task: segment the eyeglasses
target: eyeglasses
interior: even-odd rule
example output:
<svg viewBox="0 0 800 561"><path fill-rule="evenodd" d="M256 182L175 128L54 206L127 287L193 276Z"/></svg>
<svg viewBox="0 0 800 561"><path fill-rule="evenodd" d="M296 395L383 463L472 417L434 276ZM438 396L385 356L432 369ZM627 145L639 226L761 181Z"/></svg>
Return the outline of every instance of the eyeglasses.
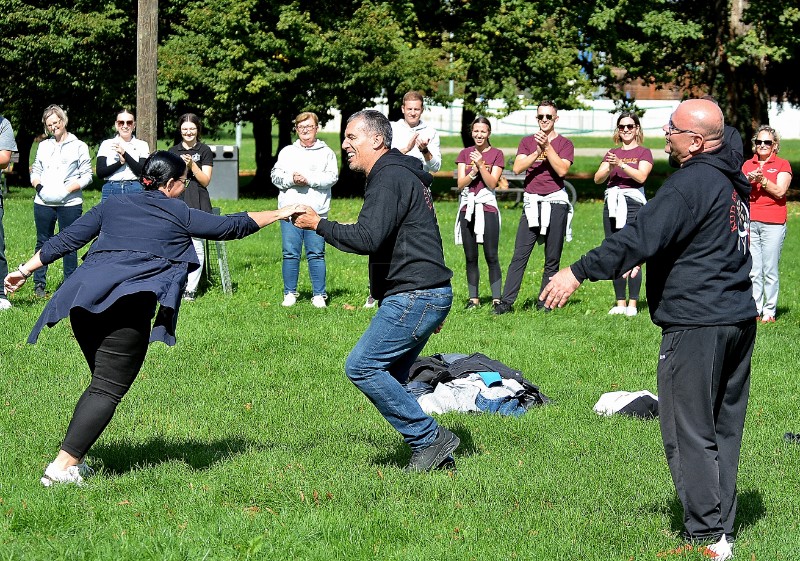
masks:
<svg viewBox="0 0 800 561"><path fill-rule="evenodd" d="M52 129L62 124L63 120L59 118L59 119L50 123L46 123L46 127L49 129Z"/></svg>
<svg viewBox="0 0 800 561"><path fill-rule="evenodd" d="M316 125L303 125L301 126L296 126L295 129L299 132L305 132L313 130L319 127Z"/></svg>
<svg viewBox="0 0 800 561"><path fill-rule="evenodd" d="M547 114L538 114L536 118L540 121L545 120L553 120L555 119L555 115Z"/></svg>
<svg viewBox="0 0 800 561"><path fill-rule="evenodd" d="M762 145L770 147L773 146L774 142L773 140L755 140L754 143L757 146Z"/></svg>
<svg viewBox="0 0 800 561"><path fill-rule="evenodd" d="M621 124L617 127L619 131L631 130L635 130L636 126L635 124Z"/></svg>
<svg viewBox="0 0 800 561"><path fill-rule="evenodd" d="M191 180L191 179L187 177L185 178L178 178L177 180L183 183L184 189L188 188L188 185Z"/></svg>
<svg viewBox="0 0 800 561"><path fill-rule="evenodd" d="M126 126L131 127L134 125L134 121L130 120L126 121L122 120L117 120L116 122L117 126Z"/></svg>
<svg viewBox="0 0 800 561"><path fill-rule="evenodd" d="M674 134L682 134L686 133L698 135L703 137L703 135L697 132L691 130L676 128L670 118L668 125L667 136Z"/></svg>

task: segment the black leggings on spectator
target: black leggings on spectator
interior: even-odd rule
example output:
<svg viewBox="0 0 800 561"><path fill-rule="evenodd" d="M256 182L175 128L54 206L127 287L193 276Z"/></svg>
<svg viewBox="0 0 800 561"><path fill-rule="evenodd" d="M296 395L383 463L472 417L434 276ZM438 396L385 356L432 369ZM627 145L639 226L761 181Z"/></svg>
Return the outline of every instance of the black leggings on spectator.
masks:
<svg viewBox="0 0 800 561"><path fill-rule="evenodd" d="M502 284L502 271L499 263L498 252L500 226L498 213L484 212L484 218L485 227L484 232L483 250L488 269L491 293L494 300L499 300L501 296ZM468 222L464 219L465 213L461 212L459 216L459 220L463 246L466 260L466 269L469 297L477 299L479 295L479 283L480 273L478 260L479 254L477 238L474 232L474 222Z"/></svg>
<svg viewBox="0 0 800 561"><path fill-rule="evenodd" d="M72 329L89 366L92 376L90 384L78 401L61 448L75 458L81 459L95 442L113 417L116 407L131 386L139 372L146 356L152 320L155 314L156 298L153 293L145 292L122 297L103 313L92 313L80 308L73 309L70 314Z"/></svg>
<svg viewBox="0 0 800 561"><path fill-rule="evenodd" d="M638 301L639 299L644 274L641 270L636 277L626 278L617 278L612 280L616 300L626 300L626 287L628 290L629 299ZM604 205L603 216L603 220L604 230L606 238L621 230L617 228L612 224L612 220L609 215L608 205L607 200ZM634 200L627 200L627 212L626 223L632 223L639 211L644 205Z"/></svg>

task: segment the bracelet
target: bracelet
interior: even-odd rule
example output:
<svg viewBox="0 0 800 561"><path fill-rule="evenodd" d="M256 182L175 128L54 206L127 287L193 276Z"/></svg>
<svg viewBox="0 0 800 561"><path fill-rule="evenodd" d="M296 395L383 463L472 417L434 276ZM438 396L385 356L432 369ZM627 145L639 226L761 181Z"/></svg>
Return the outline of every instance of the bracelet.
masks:
<svg viewBox="0 0 800 561"><path fill-rule="evenodd" d="M763 177L761 183L762 188L766 188L768 183L768 181L766 177Z"/></svg>
<svg viewBox="0 0 800 561"><path fill-rule="evenodd" d="M27 272L27 274L23 264L18 265L18 272L22 275L24 279L28 279L33 273L31 272Z"/></svg>
<svg viewBox="0 0 800 561"><path fill-rule="evenodd" d="M622 169L626 169L628 167L626 163L622 162L619 166Z"/></svg>
<svg viewBox="0 0 800 561"><path fill-rule="evenodd" d="M477 179L478 175L476 172L474 176L473 173L471 173L467 175L473 180Z"/></svg>

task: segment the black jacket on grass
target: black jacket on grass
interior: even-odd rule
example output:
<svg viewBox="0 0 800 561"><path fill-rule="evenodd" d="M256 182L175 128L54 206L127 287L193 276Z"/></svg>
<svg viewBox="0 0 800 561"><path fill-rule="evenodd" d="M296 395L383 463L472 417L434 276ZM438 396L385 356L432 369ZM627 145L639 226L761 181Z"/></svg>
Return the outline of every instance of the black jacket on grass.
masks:
<svg viewBox="0 0 800 561"><path fill-rule="evenodd" d="M430 188L433 176L423 170L419 160L392 149L377 160L367 177L364 202L355 225L321 219L316 230L329 244L345 252L369 255L371 295L376 299L408 291L449 286L452 272L445 264L441 238Z"/></svg>
<svg viewBox="0 0 800 561"><path fill-rule="evenodd" d="M693 156L668 178L652 200L640 210L635 220L570 266L578 280L605 280L617 278L637 264L647 263L647 298L652 321L666 332L693 327L716 325L730 325L756 318L756 311L749 274L752 265L749 247L749 185L729 148L725 145L720 151Z"/></svg>

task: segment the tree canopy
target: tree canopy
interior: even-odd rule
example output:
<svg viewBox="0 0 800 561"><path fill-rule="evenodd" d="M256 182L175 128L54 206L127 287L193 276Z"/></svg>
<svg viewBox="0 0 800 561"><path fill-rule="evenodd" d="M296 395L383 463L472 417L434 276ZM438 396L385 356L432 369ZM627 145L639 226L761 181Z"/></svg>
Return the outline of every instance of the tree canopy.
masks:
<svg viewBox="0 0 800 561"><path fill-rule="evenodd" d="M263 184L279 148L291 142L291 119L302 110L313 110L326 122L331 107L339 110L343 118L383 97L388 103L391 118L397 118L401 94L410 89L423 90L432 102L447 103L456 97L464 99L463 133L474 115L487 112L489 99L503 99L506 113L546 97L562 107L573 108L597 93L627 104L623 86L634 81L681 88L686 96L709 93L719 100L728 120L748 137L754 126L768 121L767 106L771 99L800 105L799 78L794 69L800 55L800 8L795 0L774 0L767 11L744 0L715 0L703 4L688 0L404 0L397 3L377 0L188 0L160 2L159 113L161 137L175 136L175 116L188 110L202 114L206 128L241 120L253 122L259 179ZM0 83L0 111L13 121L21 152L29 150L35 137L42 132L40 113L50 103L62 104L70 113L70 129L92 144L109 135L115 110L135 102L135 0L62 0L8 0L1 15L0 55L5 63L5 77ZM273 147L271 130L278 123L278 145Z"/></svg>

